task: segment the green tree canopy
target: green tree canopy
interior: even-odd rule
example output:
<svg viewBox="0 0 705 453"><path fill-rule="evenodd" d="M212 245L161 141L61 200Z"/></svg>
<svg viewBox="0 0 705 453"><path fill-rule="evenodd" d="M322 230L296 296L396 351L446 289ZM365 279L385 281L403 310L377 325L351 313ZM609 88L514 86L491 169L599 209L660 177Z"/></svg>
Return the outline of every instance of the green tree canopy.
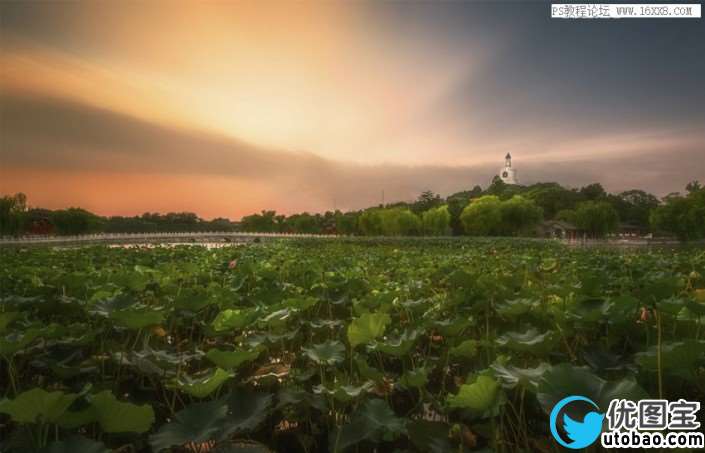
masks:
<svg viewBox="0 0 705 453"><path fill-rule="evenodd" d="M519 195L515 195L510 199L502 202L500 206L501 218L502 218L500 230L500 234L510 236L522 236L533 235L535 228L543 219L543 210L532 201Z"/></svg>
<svg viewBox="0 0 705 453"><path fill-rule="evenodd" d="M501 202L498 196L494 195L486 195L472 200L463 210L460 217L462 223L467 234L475 236L480 236L495 235L499 233L502 221Z"/></svg>
<svg viewBox="0 0 705 453"><path fill-rule="evenodd" d="M582 230L591 237L599 238L603 237L617 229L619 222L619 216L617 212L609 202L603 201L586 201L579 204L575 210L573 216L573 221L578 229Z"/></svg>
<svg viewBox="0 0 705 453"><path fill-rule="evenodd" d="M428 235L437 236L448 235L451 231L450 224L451 216L447 205L444 205L425 211L422 215L423 232Z"/></svg>
<svg viewBox="0 0 705 453"><path fill-rule="evenodd" d="M652 228L655 232L661 232L673 234L681 240L695 240L705 238L705 189L696 181L688 184L686 188L688 194L684 196L678 195L669 196L664 200L664 204L655 208L651 213L650 220Z"/></svg>

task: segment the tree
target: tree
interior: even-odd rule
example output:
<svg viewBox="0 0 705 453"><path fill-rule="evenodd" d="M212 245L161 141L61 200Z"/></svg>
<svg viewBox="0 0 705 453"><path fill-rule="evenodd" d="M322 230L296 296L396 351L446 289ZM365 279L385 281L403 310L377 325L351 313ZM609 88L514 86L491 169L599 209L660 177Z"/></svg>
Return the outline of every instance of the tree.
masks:
<svg viewBox="0 0 705 453"><path fill-rule="evenodd" d="M502 202L500 206L501 218L501 225L498 230L501 235L514 236L521 236L534 235L536 226L543 220L543 211L534 202L519 195L515 195L511 199Z"/></svg>
<svg viewBox="0 0 705 453"><path fill-rule="evenodd" d="M343 213L337 212L335 219L335 224L336 230L338 234L349 235L359 234L358 225L358 213L353 212Z"/></svg>
<svg viewBox="0 0 705 453"><path fill-rule="evenodd" d="M502 221L501 202L498 196L492 195L486 195L473 200L466 206L461 214L460 218L466 233L470 235L481 236L495 235L499 233L501 227Z"/></svg>
<svg viewBox="0 0 705 453"><path fill-rule="evenodd" d="M435 207L440 206L443 202L440 196L429 190L425 190L427 191L422 192L414 203L411 207L411 209L414 213L419 214Z"/></svg>
<svg viewBox="0 0 705 453"><path fill-rule="evenodd" d="M543 211L543 215L548 219L553 219L559 211L574 208L578 202L583 201L583 195L574 190L567 189L556 183L540 183L529 187L525 193L526 198L533 200Z"/></svg>
<svg viewBox="0 0 705 453"><path fill-rule="evenodd" d="M406 236L419 234L421 230L421 222L418 216L408 209L402 208L381 209L379 213L381 220L381 226L382 234L389 236Z"/></svg>
<svg viewBox="0 0 705 453"><path fill-rule="evenodd" d="M606 193L604 189L600 183L594 183L583 187L580 190L580 194L584 196L587 201L593 201L600 200L606 197Z"/></svg>
<svg viewBox="0 0 705 453"><path fill-rule="evenodd" d="M605 201L586 201L579 204L576 208L574 214L574 222L577 228L583 231L591 237L600 238L605 236L610 233L615 231L619 223L619 217L617 212L611 204Z"/></svg>
<svg viewBox="0 0 705 453"><path fill-rule="evenodd" d="M688 184L686 188L688 194L684 196L678 195L670 195L664 199L664 204L654 209L651 213L650 220L653 231L673 234L681 240L695 240L705 238L705 189L696 181Z"/></svg>
<svg viewBox="0 0 705 453"><path fill-rule="evenodd" d="M3 196L0 200L0 235L17 235L22 232L24 224L24 214L27 209L26 202L26 195L22 193L18 193L11 196Z"/></svg>
<svg viewBox="0 0 705 453"><path fill-rule="evenodd" d="M657 197L641 190L629 190L616 195L608 195L607 199L617 211L621 221L641 227L646 228L649 226L649 218L651 211L659 205L659 201Z"/></svg>
<svg viewBox="0 0 705 453"><path fill-rule="evenodd" d="M443 205L426 211L422 215L423 232L428 235L437 236L447 235L451 232L450 225L450 220L451 216L447 205Z"/></svg>
<svg viewBox="0 0 705 453"><path fill-rule="evenodd" d="M249 232L276 232L278 223L275 218L277 217L276 212L272 210L268 211L263 210L260 214L254 214L241 218L241 230Z"/></svg>
<svg viewBox="0 0 705 453"><path fill-rule="evenodd" d="M382 219L380 213L382 209L375 208L364 210L358 219L358 227L360 232L364 235L371 236L382 235Z"/></svg>
<svg viewBox="0 0 705 453"><path fill-rule="evenodd" d="M68 208L68 209L52 211L51 220L58 233L64 235L75 235L96 233L102 230L105 220L102 218L88 211L81 208Z"/></svg>
<svg viewBox="0 0 705 453"><path fill-rule="evenodd" d="M464 234L464 227L460 218L464 208L468 205L470 198L465 196L456 194L447 199L447 206L450 218L450 226L452 234L457 236Z"/></svg>

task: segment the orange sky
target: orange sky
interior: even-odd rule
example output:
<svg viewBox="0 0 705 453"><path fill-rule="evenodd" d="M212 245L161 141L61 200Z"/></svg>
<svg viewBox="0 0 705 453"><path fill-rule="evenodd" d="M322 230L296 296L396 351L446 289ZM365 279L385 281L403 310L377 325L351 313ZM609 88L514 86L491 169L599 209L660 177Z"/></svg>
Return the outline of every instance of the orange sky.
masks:
<svg viewBox="0 0 705 453"><path fill-rule="evenodd" d="M194 211L205 217L236 217L265 208L286 212L364 207L379 201L382 190L388 200L409 199L427 188L446 194L488 182L508 150L514 154L524 181L549 179L575 185L603 176L609 189L628 189L619 184L651 184L666 175L680 175L672 185L653 188L662 193L679 187L702 167L666 168L660 178L651 174L664 153L676 151L691 156L702 151L701 109L694 114L675 105L662 115L649 111L636 121L628 105L586 108L559 91L574 93L577 89L546 77L532 80L532 73L552 70L541 66L542 53L526 61L527 34L534 29L518 20L516 26L504 28L504 12L464 5L413 4L408 6L345 2L240 2L224 3L180 2L16 3L0 5L0 91L4 120L0 125L0 192L27 192L31 204L54 208L77 205L105 214L138 214L145 211ZM650 168L632 167L622 174L605 175L604 169L643 156Z"/></svg>

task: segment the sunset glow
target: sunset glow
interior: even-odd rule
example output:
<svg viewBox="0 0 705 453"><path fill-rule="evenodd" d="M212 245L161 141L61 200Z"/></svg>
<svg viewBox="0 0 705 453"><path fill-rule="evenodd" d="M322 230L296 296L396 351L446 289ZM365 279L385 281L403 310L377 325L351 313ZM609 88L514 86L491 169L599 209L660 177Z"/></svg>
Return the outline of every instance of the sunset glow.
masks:
<svg viewBox="0 0 705 453"><path fill-rule="evenodd" d="M660 34L693 54L677 79L657 71L669 58L633 53L621 55L625 64L610 64L612 43L597 39L581 59L560 53L581 42L585 25L551 22L544 4L518 6L522 15L502 15L486 3L244 2L4 3L0 6L0 92L3 118L0 127L0 192L27 192L31 204L54 208L80 205L101 214L137 214L147 211L193 211L205 217L237 217L263 209L291 212L364 207L378 202L382 190L388 199L408 200L427 188L445 194L488 183L506 151L515 155L525 181L554 180L571 186L597 180L613 191L639 186L664 195L705 172L705 113L702 89L705 33L702 24L681 24ZM641 30L593 24L611 37L644 35ZM580 173L561 171L568 162L580 162ZM649 172L654 167L677 177L666 180ZM553 52L558 68L546 63L546 54ZM648 92L633 86L643 83L655 88ZM651 101L655 96L661 102L656 110ZM641 158L642 167L627 164Z"/></svg>

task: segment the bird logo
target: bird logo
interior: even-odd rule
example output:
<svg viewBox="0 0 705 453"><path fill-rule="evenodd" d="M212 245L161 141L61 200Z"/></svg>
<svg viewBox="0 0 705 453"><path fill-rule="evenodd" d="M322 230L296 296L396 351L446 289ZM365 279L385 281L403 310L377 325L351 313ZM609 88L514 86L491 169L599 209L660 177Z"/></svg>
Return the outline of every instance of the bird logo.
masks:
<svg viewBox="0 0 705 453"><path fill-rule="evenodd" d="M575 395L564 398L555 405L550 414L550 429L553 436L560 445L570 449L580 449L585 448L594 443L600 435L605 415L596 411L592 411L586 414L582 422L577 421L564 414L562 418L563 428L571 442L566 442L559 434L557 428L558 416L562 409L567 405L576 401L583 401L590 404L599 410L597 404L588 398Z"/></svg>

